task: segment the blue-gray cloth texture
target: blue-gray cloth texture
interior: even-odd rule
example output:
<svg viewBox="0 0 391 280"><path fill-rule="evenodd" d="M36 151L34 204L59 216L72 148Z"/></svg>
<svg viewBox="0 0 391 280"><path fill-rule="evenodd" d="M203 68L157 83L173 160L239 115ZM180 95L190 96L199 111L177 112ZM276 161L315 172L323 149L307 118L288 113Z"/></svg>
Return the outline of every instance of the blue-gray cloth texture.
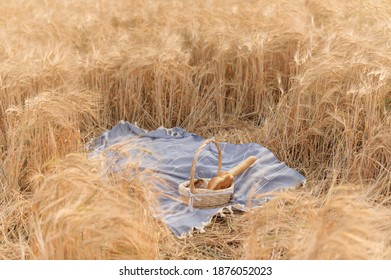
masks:
<svg viewBox="0 0 391 280"><path fill-rule="evenodd" d="M177 127L169 129L162 127L152 131L144 130L129 122L121 121L110 130L106 130L94 142L92 155L103 154L114 170L119 170L130 161L134 161L135 156L140 154L135 151L144 151L138 164L138 168L152 170L154 175L162 180L155 180L155 188L161 192L158 208L160 215L156 216L167 224L173 233L178 237L189 235L195 229L204 230L204 226L210 222L213 216L222 211L223 207L208 209L202 209L192 208L180 202L178 189L178 185L183 182L189 180L192 163L196 151L206 139ZM262 194L283 189L292 188L305 182L305 178L300 173L281 162L267 149L256 143L236 144L221 142L223 172L229 170L248 157L253 156L257 157L257 161L247 170L235 178L235 187L233 196L226 208L230 209L234 208L244 211L262 204L268 199ZM217 175L218 155L216 146L211 142L202 152L197 163L196 178L212 178ZM122 150L121 156L114 152L110 152L110 148L119 144L125 152L125 157Z"/></svg>

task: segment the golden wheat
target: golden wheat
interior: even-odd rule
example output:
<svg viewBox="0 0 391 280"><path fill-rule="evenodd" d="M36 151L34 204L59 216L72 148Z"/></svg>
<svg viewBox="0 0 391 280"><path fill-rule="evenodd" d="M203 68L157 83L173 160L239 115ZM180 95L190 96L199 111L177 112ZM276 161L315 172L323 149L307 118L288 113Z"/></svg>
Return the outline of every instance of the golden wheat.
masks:
<svg viewBox="0 0 391 280"><path fill-rule="evenodd" d="M219 259L250 258L281 259L390 258L390 228L384 221L389 219L391 183L391 88L390 24L391 8L389 1L350 0L244 1L235 0L189 1L122 1L44 1L19 0L0 2L0 178L0 259L154 258ZM179 126L206 137L214 135L220 140L238 143L257 142L267 147L281 160L302 172L307 178L306 189L280 196L261 208L246 214L214 219L206 234L197 234L190 240L174 240L166 228L152 219L141 181L146 180L142 173L131 173L128 184L111 174L107 180L99 176L100 163L86 159L84 146L95 136L124 119L148 129Z"/></svg>

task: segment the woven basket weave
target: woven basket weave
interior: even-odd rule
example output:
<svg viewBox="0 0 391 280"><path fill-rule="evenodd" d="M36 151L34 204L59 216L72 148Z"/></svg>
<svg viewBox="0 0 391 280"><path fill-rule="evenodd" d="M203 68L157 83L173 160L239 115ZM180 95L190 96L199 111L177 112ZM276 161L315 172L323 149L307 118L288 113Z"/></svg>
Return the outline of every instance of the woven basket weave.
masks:
<svg viewBox="0 0 391 280"><path fill-rule="evenodd" d="M221 174L222 162L222 154L220 146L218 142L212 139L208 139L202 143L200 147L196 151L192 164L190 176L190 180L184 182L180 184L178 188L182 202L191 207L200 208L212 208L227 205L230 200L234 190L234 183L228 188L220 190L212 190L206 189L207 184L211 179L202 178L206 183L204 184L204 188L196 188L194 183L195 179L194 179L196 168L196 164L199 156L203 148L205 148L209 143L213 143L216 145L218 152L218 167L217 176Z"/></svg>

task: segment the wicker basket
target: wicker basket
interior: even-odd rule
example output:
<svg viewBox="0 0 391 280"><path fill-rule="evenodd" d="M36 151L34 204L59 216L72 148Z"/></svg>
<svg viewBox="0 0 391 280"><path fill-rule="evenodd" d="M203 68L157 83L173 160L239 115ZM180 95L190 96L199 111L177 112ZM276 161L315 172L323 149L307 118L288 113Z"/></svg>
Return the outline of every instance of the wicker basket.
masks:
<svg viewBox="0 0 391 280"><path fill-rule="evenodd" d="M213 143L216 145L218 152L218 168L217 175L221 175L222 161L222 154L220 146L218 142L212 139L209 139L202 143L202 144L197 150L193 160L190 176L190 180L182 183L178 187L181 199L185 204L191 207L200 208L213 208L222 206L227 205L230 200L234 190L234 183L228 188L220 190L212 190L206 189L207 184L212 179L208 178L200 178L205 182L201 188L195 188L195 179L194 179L196 168L196 164L199 156L203 148L207 146L209 143Z"/></svg>

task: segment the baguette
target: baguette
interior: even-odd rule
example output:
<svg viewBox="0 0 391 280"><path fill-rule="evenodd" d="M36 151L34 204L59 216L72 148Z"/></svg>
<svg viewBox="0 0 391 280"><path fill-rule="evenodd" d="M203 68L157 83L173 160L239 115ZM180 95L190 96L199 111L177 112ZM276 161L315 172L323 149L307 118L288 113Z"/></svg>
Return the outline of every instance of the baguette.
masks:
<svg viewBox="0 0 391 280"><path fill-rule="evenodd" d="M214 190L218 190L227 188L231 186L234 180L234 178L243 172L247 169L255 162L257 158L254 156L250 156L236 166L231 169L227 172L225 172L211 179L208 184L207 189Z"/></svg>
<svg viewBox="0 0 391 280"><path fill-rule="evenodd" d="M226 172L222 173L222 174L211 179L208 184L207 189L214 190L218 190L227 188L231 186L234 180L234 176L233 175Z"/></svg>
<svg viewBox="0 0 391 280"><path fill-rule="evenodd" d="M229 170L228 173L232 174L235 177L242 173L243 172L251 166L257 159L255 156L251 156L244 160L236 166Z"/></svg>

